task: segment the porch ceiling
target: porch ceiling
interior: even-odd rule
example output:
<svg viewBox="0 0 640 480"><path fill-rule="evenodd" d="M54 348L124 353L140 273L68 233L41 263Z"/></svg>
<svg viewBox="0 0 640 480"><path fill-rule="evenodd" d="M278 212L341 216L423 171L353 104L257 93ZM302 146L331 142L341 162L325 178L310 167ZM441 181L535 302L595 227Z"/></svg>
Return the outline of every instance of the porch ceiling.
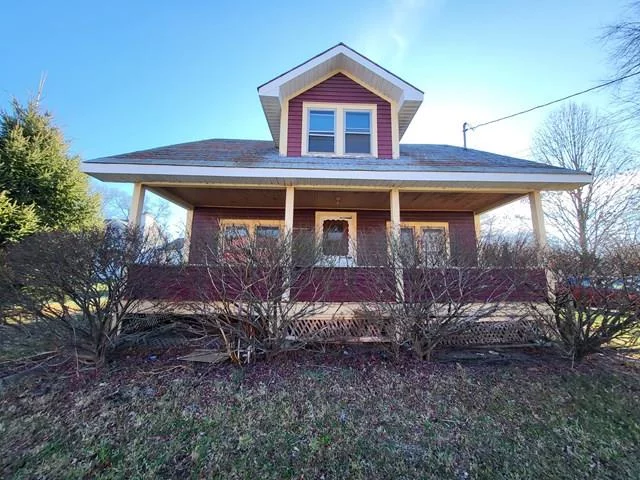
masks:
<svg viewBox="0 0 640 480"><path fill-rule="evenodd" d="M197 207L252 208L285 209L285 189L230 188L214 188L181 186L177 185L151 187L153 191L170 200ZM484 212L527 195L521 192L497 192L459 191L455 192L433 191L400 191L400 210L463 211ZM341 209L360 210L358 209L390 210L390 197L388 191L356 191L295 189L295 208L324 209L330 210Z"/></svg>

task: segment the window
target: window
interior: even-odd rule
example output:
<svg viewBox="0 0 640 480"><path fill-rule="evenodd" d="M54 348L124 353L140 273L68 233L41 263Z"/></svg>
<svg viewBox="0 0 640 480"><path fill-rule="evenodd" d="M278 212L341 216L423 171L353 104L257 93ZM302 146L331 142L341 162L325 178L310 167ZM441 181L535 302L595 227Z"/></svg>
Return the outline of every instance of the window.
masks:
<svg viewBox="0 0 640 480"><path fill-rule="evenodd" d="M302 153L306 155L367 156L377 156L377 104L337 104L306 102L303 105L303 114Z"/></svg>
<svg viewBox="0 0 640 480"><path fill-rule="evenodd" d="M309 125L308 148L308 152L324 152L335 153L335 112L331 110L309 110Z"/></svg>
<svg viewBox="0 0 640 480"><path fill-rule="evenodd" d="M278 240L283 229L284 221L241 220L243 219L222 219L220 222L222 232L223 250L228 251L237 247L248 244L251 240L255 240L255 244L258 248L267 247Z"/></svg>
<svg viewBox="0 0 640 480"><path fill-rule="evenodd" d="M401 254L406 256L406 261L411 262L418 261L425 264L428 267L436 267L442 265L447 258L449 249L448 223L444 222L402 222L400 225L400 236ZM387 225L390 230L391 226L389 221Z"/></svg>
<svg viewBox="0 0 640 480"><path fill-rule="evenodd" d="M371 112L367 111L345 111L345 139L344 146L345 153L367 154L371 154Z"/></svg>

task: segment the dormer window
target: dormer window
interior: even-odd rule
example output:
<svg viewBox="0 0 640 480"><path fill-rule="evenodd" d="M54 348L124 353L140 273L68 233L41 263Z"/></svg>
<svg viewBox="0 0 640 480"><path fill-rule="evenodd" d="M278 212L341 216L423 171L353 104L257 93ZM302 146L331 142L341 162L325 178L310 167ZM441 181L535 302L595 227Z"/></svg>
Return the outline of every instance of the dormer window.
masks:
<svg viewBox="0 0 640 480"><path fill-rule="evenodd" d="M345 153L350 154L371 154L371 111L345 111Z"/></svg>
<svg viewBox="0 0 640 480"><path fill-rule="evenodd" d="M335 110L315 110L309 110L309 125L308 148L308 152L318 153L322 152L335 153Z"/></svg>
<svg viewBox="0 0 640 480"><path fill-rule="evenodd" d="M377 106L373 104L330 104L310 102L305 102L303 110L302 147L302 155L335 156L377 156L376 119Z"/></svg>

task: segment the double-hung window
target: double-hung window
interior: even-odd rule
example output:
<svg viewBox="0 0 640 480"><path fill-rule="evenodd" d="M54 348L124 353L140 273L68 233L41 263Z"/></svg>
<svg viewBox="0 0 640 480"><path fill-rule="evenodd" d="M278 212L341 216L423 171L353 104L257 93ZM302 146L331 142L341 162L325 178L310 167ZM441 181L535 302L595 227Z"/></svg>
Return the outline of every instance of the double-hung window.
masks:
<svg viewBox="0 0 640 480"><path fill-rule="evenodd" d="M335 153L335 131L336 127L335 116L335 111L331 110L326 110L314 109L309 111L309 118L308 151L316 153Z"/></svg>
<svg viewBox="0 0 640 480"><path fill-rule="evenodd" d="M371 111L345 111L345 133L344 148L345 154L371 154Z"/></svg>
<svg viewBox="0 0 640 480"><path fill-rule="evenodd" d="M303 146L302 153L308 155L364 156L377 156L376 105L354 104L329 104L305 103L303 117Z"/></svg>

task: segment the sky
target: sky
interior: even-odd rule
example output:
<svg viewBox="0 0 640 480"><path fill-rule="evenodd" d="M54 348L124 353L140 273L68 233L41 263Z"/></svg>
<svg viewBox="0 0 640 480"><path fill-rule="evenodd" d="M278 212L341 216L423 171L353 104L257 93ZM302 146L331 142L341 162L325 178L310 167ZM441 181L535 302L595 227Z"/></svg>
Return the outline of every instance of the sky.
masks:
<svg viewBox="0 0 640 480"><path fill-rule="evenodd" d="M462 123L479 124L598 84L614 77L606 46L600 39L605 26L623 18L628 1L608 0L468 1L410 0L294 2L226 1L40 1L4 2L1 9L3 40L0 44L0 108L6 108L12 96L24 101L36 92L42 75L46 76L42 105L53 114L70 144L71 151L87 159L207 138L270 139L270 135L257 93L257 86L341 41L425 91L424 102L401 142L462 145ZM551 109L544 109L468 133L468 147L530 159L530 139ZM612 109L612 89L605 89L577 98L605 113Z"/></svg>

